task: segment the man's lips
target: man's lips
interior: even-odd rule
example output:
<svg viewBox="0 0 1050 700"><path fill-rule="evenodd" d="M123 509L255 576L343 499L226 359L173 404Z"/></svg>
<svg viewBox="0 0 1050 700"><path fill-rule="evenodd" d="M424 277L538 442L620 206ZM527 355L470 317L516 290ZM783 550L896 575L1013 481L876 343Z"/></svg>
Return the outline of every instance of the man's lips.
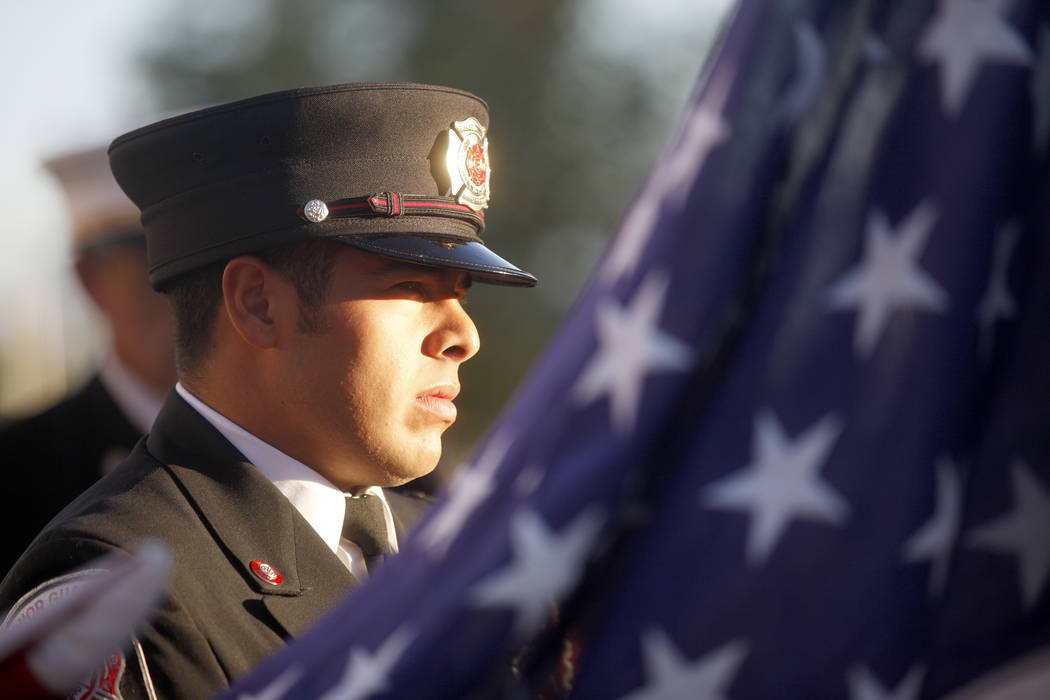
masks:
<svg viewBox="0 0 1050 700"><path fill-rule="evenodd" d="M459 387L455 385L440 385L427 390L416 397L416 401L420 406L440 419L450 423L454 422L457 417L457 408L453 402L459 391Z"/></svg>

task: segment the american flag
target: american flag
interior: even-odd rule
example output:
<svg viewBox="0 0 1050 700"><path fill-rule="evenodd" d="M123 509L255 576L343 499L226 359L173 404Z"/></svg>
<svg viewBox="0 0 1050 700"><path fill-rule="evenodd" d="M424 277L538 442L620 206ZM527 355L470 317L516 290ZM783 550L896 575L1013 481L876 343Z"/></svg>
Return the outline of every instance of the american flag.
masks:
<svg viewBox="0 0 1050 700"><path fill-rule="evenodd" d="M1050 7L1044 0L740 1L707 63L681 124L560 331L458 480L393 560L310 632L233 687L224 698L502 697L808 699L990 698L1013 688L1050 698L1050 275L1040 273L1050 256Z"/></svg>

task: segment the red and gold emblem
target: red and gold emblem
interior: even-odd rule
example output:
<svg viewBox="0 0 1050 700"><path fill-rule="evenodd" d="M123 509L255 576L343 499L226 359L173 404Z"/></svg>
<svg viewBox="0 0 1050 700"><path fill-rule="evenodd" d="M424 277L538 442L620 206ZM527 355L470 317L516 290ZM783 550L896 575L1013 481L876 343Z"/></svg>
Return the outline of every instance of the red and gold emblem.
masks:
<svg viewBox="0 0 1050 700"><path fill-rule="evenodd" d="M460 203L468 206L476 212L488 206L491 172L488 155L488 144L484 128L476 118L470 117L465 120L454 122L449 130L449 144L446 159L446 165L450 176L452 196Z"/></svg>
<svg viewBox="0 0 1050 700"><path fill-rule="evenodd" d="M476 186L481 187L486 184L488 175L487 156L483 147L479 144L475 144L467 151L466 160L466 167L467 173L471 180Z"/></svg>
<svg viewBox="0 0 1050 700"><path fill-rule="evenodd" d="M69 700L121 700L120 683L125 670L126 664L123 654L118 651L110 655L103 667L95 672L87 679L81 682L77 688L68 696Z"/></svg>
<svg viewBox="0 0 1050 700"><path fill-rule="evenodd" d="M268 583L275 585L279 585L283 581L283 577L273 566L266 562L259 560L253 560L250 565L257 576Z"/></svg>

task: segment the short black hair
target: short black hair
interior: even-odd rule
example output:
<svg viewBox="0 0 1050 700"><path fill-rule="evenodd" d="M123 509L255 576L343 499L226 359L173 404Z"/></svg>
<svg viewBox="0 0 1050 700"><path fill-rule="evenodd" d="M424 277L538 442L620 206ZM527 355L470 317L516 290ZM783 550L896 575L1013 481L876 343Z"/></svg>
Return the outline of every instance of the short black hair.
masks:
<svg viewBox="0 0 1050 700"><path fill-rule="evenodd" d="M191 376L199 370L211 346L215 319L223 300L222 279L228 260L211 264L173 279L160 290L168 297L174 320L174 337L177 369L180 377ZM300 310L298 329L303 333L314 334L324 332L326 327L320 311L326 296L336 257L343 244L333 240L317 239L273 247L252 254L288 277L296 289Z"/></svg>

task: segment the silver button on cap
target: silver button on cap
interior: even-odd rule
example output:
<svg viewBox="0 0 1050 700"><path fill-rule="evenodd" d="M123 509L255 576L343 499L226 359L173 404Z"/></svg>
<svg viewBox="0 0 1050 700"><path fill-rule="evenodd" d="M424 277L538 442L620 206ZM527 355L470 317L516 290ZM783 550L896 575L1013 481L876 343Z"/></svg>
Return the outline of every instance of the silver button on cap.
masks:
<svg viewBox="0 0 1050 700"><path fill-rule="evenodd" d="M317 199L312 199L303 206L303 214L306 219L311 222L316 223L324 221L329 215L328 207L324 201Z"/></svg>

